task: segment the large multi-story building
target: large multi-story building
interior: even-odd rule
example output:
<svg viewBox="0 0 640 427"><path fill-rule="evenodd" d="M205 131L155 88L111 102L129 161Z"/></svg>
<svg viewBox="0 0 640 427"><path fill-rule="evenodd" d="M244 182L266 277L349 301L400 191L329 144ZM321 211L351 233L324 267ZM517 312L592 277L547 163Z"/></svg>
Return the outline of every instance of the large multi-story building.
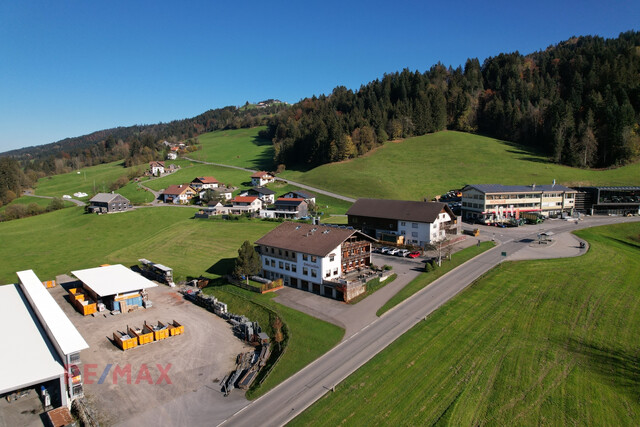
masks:
<svg viewBox="0 0 640 427"><path fill-rule="evenodd" d="M362 230L362 232L378 240L392 243L418 246L423 247L444 240L447 234L460 234L460 223L447 204L438 202L427 202L375 199L358 199L347 212L348 220L348 225Z"/></svg>
<svg viewBox="0 0 640 427"><path fill-rule="evenodd" d="M348 300L365 290L360 281L352 284L344 278L346 274L371 266L371 238L354 229L328 226L289 222L284 222L256 242L261 257L263 277L271 280L282 279L285 285L341 300Z"/></svg>
<svg viewBox="0 0 640 427"><path fill-rule="evenodd" d="M487 223L504 222L514 219L518 219L522 213L538 213L544 216L558 215L564 213L572 214L575 207L576 190L557 184L547 185L513 186L491 184L487 185L467 185L462 190L462 219Z"/></svg>
<svg viewBox="0 0 640 427"><path fill-rule="evenodd" d="M640 187L636 186L604 186L602 187L578 187L574 188L579 192L576 195L576 210L583 213L591 214L620 215L635 215L640 214Z"/></svg>

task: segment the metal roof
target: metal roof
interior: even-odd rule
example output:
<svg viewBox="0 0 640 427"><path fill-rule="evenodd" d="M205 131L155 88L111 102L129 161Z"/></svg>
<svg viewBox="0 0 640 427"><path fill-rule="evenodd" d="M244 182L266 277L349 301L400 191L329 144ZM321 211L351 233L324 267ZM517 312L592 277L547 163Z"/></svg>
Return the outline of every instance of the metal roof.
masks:
<svg viewBox="0 0 640 427"><path fill-rule="evenodd" d="M111 202L114 198L118 196L120 194L110 193L99 193L94 196L94 197L90 199L90 202L107 203Z"/></svg>
<svg viewBox="0 0 640 427"><path fill-rule="evenodd" d="M477 185L467 185L463 190L467 188L473 188L483 193L522 193L531 192L535 193L546 192L555 192L559 191L564 192L575 192L576 190L559 184L551 185L512 185L490 184L479 184Z"/></svg>
<svg viewBox="0 0 640 427"><path fill-rule="evenodd" d="M0 353L0 394L18 389L59 377L64 374L64 368L58 357L55 349L47 337L19 286L13 285L0 286L0 322L4 325L2 335L3 349ZM40 287L47 292L41 282Z"/></svg>
<svg viewBox="0 0 640 427"><path fill-rule="evenodd" d="M71 272L75 276L91 289L99 296L108 296L123 293L131 292L149 288L156 287L156 284L122 265L119 264L93 268Z"/></svg>
<svg viewBox="0 0 640 427"><path fill-rule="evenodd" d="M426 202L397 200L379 199L367 199L365 198L356 200L346 213L349 216L361 216L365 217L417 222L428 223L432 223L437 219L439 214L444 210L453 218L456 217L445 203L437 202Z"/></svg>
<svg viewBox="0 0 640 427"><path fill-rule="evenodd" d="M19 276L22 289L44 327L48 330L48 335L57 345L64 355L68 355L80 351L89 347L86 342L58 304L44 286L32 269L15 273Z"/></svg>
<svg viewBox="0 0 640 427"><path fill-rule="evenodd" d="M272 190L265 187L254 187L247 192L251 193L252 191L259 194L267 195L271 195L275 194L275 191Z"/></svg>

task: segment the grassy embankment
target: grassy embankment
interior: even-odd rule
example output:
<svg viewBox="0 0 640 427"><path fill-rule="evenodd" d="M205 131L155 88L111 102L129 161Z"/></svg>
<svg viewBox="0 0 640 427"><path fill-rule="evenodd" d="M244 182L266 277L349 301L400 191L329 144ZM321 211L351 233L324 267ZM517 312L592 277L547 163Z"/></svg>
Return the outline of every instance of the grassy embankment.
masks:
<svg viewBox="0 0 640 427"><path fill-rule="evenodd" d="M592 245L583 257L549 260L509 262L494 269L392 344L291 423L295 425L498 425L640 425L640 357L637 334L640 327L640 223L586 229L577 233Z"/></svg>
<svg viewBox="0 0 640 427"><path fill-rule="evenodd" d="M421 200L425 197L430 198L454 188L460 188L466 184L504 184L508 185L551 184L555 178L558 184L573 185L640 185L640 163L609 170L586 170L549 163L546 158L514 144L476 135L451 131L446 131L407 139L398 143L388 142L374 152L357 159L321 166L305 172L293 170L283 172L282 177L348 196L416 200Z"/></svg>
<svg viewBox="0 0 640 427"><path fill-rule="evenodd" d="M19 204L28 205L32 203L38 204L37 205L42 208L45 208L51 203L52 199L47 199L38 197L28 196L23 196L13 200L11 203L4 205L0 207L0 212L4 211L8 206L13 205ZM64 200L63 199L64 207L71 207L76 205L72 202Z"/></svg>
<svg viewBox="0 0 640 427"><path fill-rule="evenodd" d="M410 282L390 299L377 311L376 315L380 316L406 299L410 297L440 277L483 252L492 248L496 245L492 242L483 242L478 246L471 246L451 255L451 260L443 260L441 266L420 275Z"/></svg>

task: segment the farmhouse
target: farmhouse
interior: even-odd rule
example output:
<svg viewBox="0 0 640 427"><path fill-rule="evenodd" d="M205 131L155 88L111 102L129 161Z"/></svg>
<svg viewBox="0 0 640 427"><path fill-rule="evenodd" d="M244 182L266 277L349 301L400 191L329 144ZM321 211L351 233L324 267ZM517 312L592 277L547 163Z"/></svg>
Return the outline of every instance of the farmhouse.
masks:
<svg viewBox="0 0 640 427"><path fill-rule="evenodd" d="M82 378L79 374L80 352L89 347L86 342L32 270L18 272L19 284L0 286L0 322L4 325L3 332L4 351L0 352L0 395L40 385L44 387L53 399L52 404L56 406L70 406L70 401L83 395L83 387Z"/></svg>
<svg viewBox="0 0 640 427"><path fill-rule="evenodd" d="M447 204L438 202L425 202L379 199L358 199L347 212L348 225L362 230L362 232L379 240L399 244L413 245L422 247L445 239L447 234L459 234L461 225Z"/></svg>
<svg viewBox="0 0 640 427"><path fill-rule="evenodd" d="M164 161L153 161L149 163L149 168L152 175L157 176L161 175L165 173L165 165Z"/></svg>
<svg viewBox="0 0 640 427"><path fill-rule="evenodd" d="M500 185L466 185L462 191L462 213L463 219L485 223L504 222L520 218L520 214L529 212L538 213L544 216L557 215L564 213L574 213L576 190L555 183L551 185L510 186Z"/></svg>
<svg viewBox="0 0 640 427"><path fill-rule="evenodd" d="M187 184L182 184L178 185L172 185L167 188L161 195L164 203L187 204L192 198L196 196L196 191Z"/></svg>
<svg viewBox="0 0 640 427"><path fill-rule="evenodd" d="M89 201L89 205L87 209L89 212L98 214L105 213L122 212L132 208L130 201L122 195L115 193L98 193Z"/></svg>
<svg viewBox="0 0 640 427"><path fill-rule="evenodd" d="M275 199L275 191L269 189L264 187L255 187L248 190L242 191L239 196L247 196L258 197L262 202L263 206L269 205L274 203Z"/></svg>
<svg viewBox="0 0 640 427"><path fill-rule="evenodd" d="M71 273L82 282L82 292L98 304L104 304L107 309L125 313L133 309L140 307L150 307L151 305L145 290L157 286L156 284L120 264L80 270Z"/></svg>
<svg viewBox="0 0 640 427"><path fill-rule="evenodd" d="M314 194L305 190L297 190L295 191L291 191L283 195L282 198L299 198L304 200L307 204L316 202L316 199Z"/></svg>
<svg viewBox="0 0 640 427"><path fill-rule="evenodd" d="M258 171L251 175L252 183L253 187L260 187L273 182L275 181L275 177L271 174L267 172L262 171Z"/></svg>
<svg viewBox="0 0 640 427"><path fill-rule="evenodd" d="M208 176L206 177L198 177L193 180L190 185L194 190L198 191L209 189L214 189L219 187L219 183L214 177Z"/></svg>
<svg viewBox="0 0 640 427"><path fill-rule="evenodd" d="M282 278L285 285L341 300L348 300L365 291L361 281L349 282L345 276L351 273L367 267L371 264L371 243L373 239L356 230L345 228L289 222L284 222L261 238L256 243L261 257L262 275L271 280Z"/></svg>

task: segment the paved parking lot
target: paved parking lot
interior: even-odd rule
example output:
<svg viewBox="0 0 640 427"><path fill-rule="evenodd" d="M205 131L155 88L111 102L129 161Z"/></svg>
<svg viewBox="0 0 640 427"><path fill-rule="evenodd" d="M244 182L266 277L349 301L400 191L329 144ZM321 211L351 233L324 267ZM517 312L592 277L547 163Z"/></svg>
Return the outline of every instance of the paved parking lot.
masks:
<svg viewBox="0 0 640 427"><path fill-rule="evenodd" d="M236 391L226 399L220 392L219 381L235 367L235 356L249 348L233 335L230 325L217 316L187 301L173 289L161 285L149 290L149 296L153 303L153 307L115 316L98 312L97 317L80 315L66 299L66 292L61 285L52 289L51 293L91 347L81 353L86 398L98 412L99 421L104 425L173 425L216 424L216 420L222 420L246 404L243 393ZM112 343L113 332L117 330L124 331L128 325L141 327L146 320L148 324L160 322L166 323L175 319L185 327L185 334L125 351L121 350ZM116 368L131 372L130 380L126 373L113 375Z"/></svg>

